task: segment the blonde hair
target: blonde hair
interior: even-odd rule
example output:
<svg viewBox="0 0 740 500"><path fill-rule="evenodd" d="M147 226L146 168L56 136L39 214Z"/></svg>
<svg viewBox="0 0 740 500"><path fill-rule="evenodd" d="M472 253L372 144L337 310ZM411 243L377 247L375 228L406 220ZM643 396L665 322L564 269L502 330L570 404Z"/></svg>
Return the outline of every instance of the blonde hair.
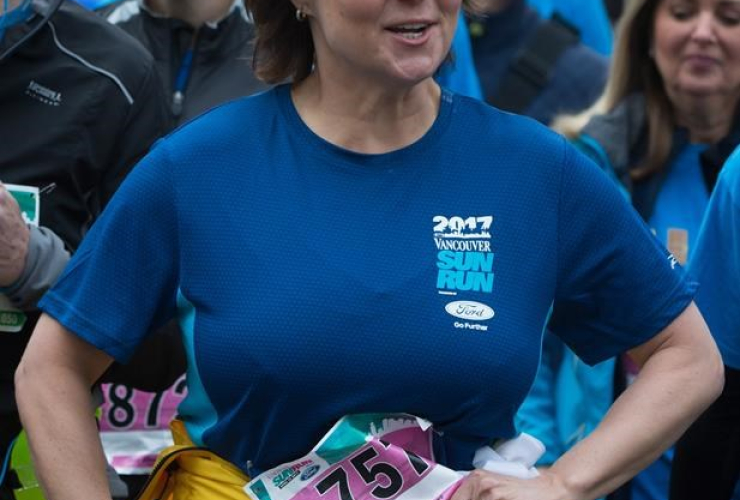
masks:
<svg viewBox="0 0 740 500"><path fill-rule="evenodd" d="M598 101L589 109L577 115L558 117L553 124L554 129L569 138L577 138L593 116L609 113L630 94L641 93L645 96L647 124L647 150L644 158L636 169L631 169L630 175L635 179L644 178L662 169L666 164L671 152L673 135L676 125L672 105L665 91L662 78L651 55L655 14L660 0L628 0L617 29L615 49L613 54L609 77L605 91Z"/></svg>

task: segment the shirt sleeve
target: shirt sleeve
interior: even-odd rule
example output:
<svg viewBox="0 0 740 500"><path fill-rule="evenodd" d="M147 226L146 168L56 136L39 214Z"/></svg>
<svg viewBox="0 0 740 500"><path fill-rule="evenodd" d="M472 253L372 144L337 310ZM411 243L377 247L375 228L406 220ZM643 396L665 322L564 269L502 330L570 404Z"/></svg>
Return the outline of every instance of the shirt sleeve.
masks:
<svg viewBox="0 0 740 500"><path fill-rule="evenodd" d="M740 369L740 152L735 152L731 157L721 173L709 204L688 270L699 283L696 301L722 354L725 364L735 369Z"/></svg>
<svg viewBox="0 0 740 500"><path fill-rule="evenodd" d="M676 260L660 243L606 175L588 159L566 144L558 211L557 286L550 326L579 357L590 364L594 364L647 341L671 323L691 302L696 286L690 282Z"/></svg>
<svg viewBox="0 0 740 500"><path fill-rule="evenodd" d="M83 339L121 362L126 362L146 335L174 316L178 283L179 248L178 239L178 220L175 199L175 188L171 178L166 146L163 140L130 174L85 239L56 284L40 301L39 308Z"/></svg>

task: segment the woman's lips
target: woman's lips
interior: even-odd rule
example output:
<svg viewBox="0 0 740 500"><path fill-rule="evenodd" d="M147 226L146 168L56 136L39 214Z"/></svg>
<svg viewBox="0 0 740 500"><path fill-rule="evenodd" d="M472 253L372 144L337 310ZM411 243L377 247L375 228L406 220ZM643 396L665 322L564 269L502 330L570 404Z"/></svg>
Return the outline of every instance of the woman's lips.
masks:
<svg viewBox="0 0 740 500"><path fill-rule="evenodd" d="M694 54L685 57L685 61L694 67L701 68L709 68L718 64L719 61L715 58L707 55L699 54Z"/></svg>
<svg viewBox="0 0 740 500"><path fill-rule="evenodd" d="M398 24L385 29L392 34L395 39L407 45L415 46L422 45L430 38L430 34L435 24L426 22L406 22L408 23Z"/></svg>

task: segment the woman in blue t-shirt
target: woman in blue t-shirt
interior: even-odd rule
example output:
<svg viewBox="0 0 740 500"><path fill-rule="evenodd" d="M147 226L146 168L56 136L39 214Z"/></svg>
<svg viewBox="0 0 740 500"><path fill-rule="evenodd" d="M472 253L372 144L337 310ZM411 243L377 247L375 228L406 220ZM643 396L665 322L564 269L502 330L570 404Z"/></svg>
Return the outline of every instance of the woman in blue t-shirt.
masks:
<svg viewBox="0 0 740 500"><path fill-rule="evenodd" d="M525 480L484 472L471 473L451 498L455 500L593 499L615 488L660 454L720 392L722 376L719 354L692 299L694 287L668 253L658 245L607 177L560 137L536 123L440 88L432 78L448 55L462 0L251 0L246 3L256 26L255 70L266 82L292 82L215 109L160 141L126 181L54 288L39 305L45 311L16 376L19 407L45 490L54 500L107 498L100 447L88 406L90 385L114 359L125 362L154 326L177 317L188 356L188 394L178 410L190 442L209 448L249 478L308 453L337 420L347 414L405 412L433 423L434 460L452 469L470 470L476 450L495 439L514 436L513 417L535 374L545 322L591 364L628 350L644 366L638 381L621 397L597 431L536 478ZM398 473L391 464L354 460L351 481L338 469L310 498L350 498L364 482L380 498ZM233 498L245 498L242 477L226 485ZM199 484L216 479L199 475ZM53 412L53 429L45 420Z"/></svg>

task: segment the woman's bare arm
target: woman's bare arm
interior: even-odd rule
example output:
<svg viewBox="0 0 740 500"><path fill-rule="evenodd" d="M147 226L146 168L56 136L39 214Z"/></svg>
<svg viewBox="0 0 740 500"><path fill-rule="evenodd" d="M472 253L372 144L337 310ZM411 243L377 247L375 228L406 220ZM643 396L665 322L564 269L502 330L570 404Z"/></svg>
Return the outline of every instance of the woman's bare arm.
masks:
<svg viewBox="0 0 740 500"><path fill-rule="evenodd" d="M74 335L49 316L42 314L15 375L16 398L23 425L28 435L36 471L48 500L77 500L81 498L107 500L111 498L105 472L105 459L99 437L92 404L90 388L110 364L112 358Z"/></svg>
<svg viewBox="0 0 740 500"><path fill-rule="evenodd" d="M715 344L696 306L692 304L665 329L650 341L632 350L629 354L643 367L636 381L616 401L600 425L585 439L565 454L538 478L530 480L512 479L484 472L473 473L454 496L453 500L588 500L603 496L628 480L654 460L669 447L720 393L723 385L723 365Z"/></svg>

